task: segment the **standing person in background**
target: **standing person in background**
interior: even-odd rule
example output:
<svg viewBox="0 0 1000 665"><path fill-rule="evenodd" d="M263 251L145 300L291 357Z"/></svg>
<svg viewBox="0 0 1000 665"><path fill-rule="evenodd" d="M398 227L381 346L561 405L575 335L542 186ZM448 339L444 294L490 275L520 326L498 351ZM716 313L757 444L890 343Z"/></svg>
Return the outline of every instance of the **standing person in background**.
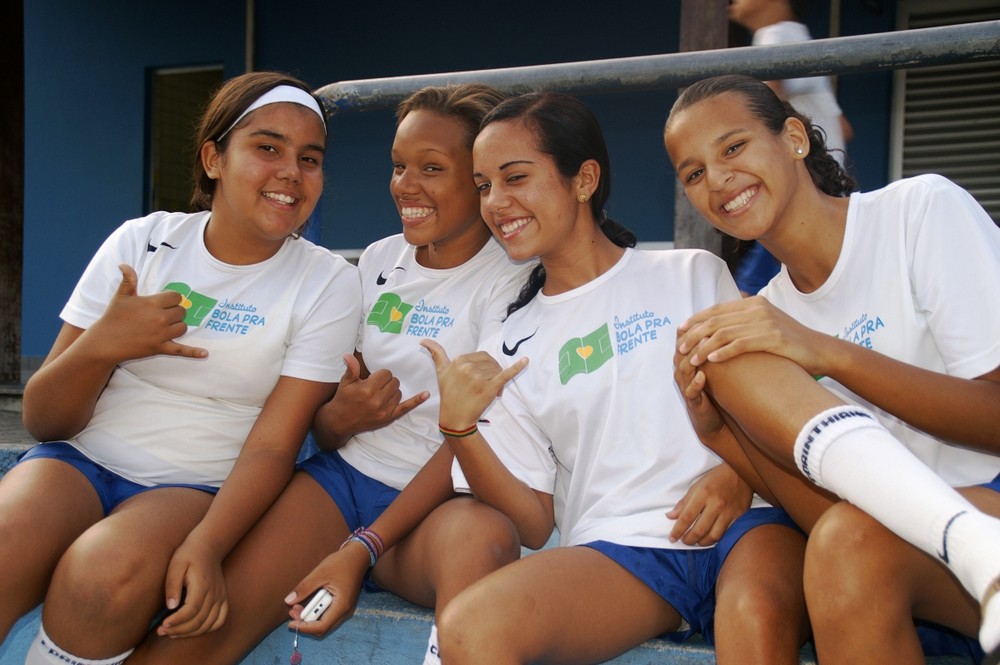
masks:
<svg viewBox="0 0 1000 665"><path fill-rule="evenodd" d="M800 78L768 81L767 83L778 95L811 120L813 126L821 128L825 134L826 146L843 166L846 162L846 145L853 136L853 129L838 104L830 76L813 76ZM809 41L812 37L807 26L799 21L807 0L731 0L729 7L729 19L752 32L752 45L757 46ZM739 260L734 276L743 296L754 295L780 270L780 263L759 243L750 240L750 246Z"/></svg>
<svg viewBox="0 0 1000 665"><path fill-rule="evenodd" d="M820 663L923 663L924 657L914 620L930 621L961 633L965 654L984 649L996 664L1000 647L1000 418L1000 231L970 193L937 174L905 178L873 192L855 193L853 181L824 147L822 134L761 81L745 76L723 76L694 83L677 98L665 126L665 145L692 206L715 228L741 239L758 239L783 262L782 272L758 296L716 305L681 324L675 375L689 401L689 410L703 442L720 451L737 445L809 537L805 570L806 593Z"/></svg>
<svg viewBox="0 0 1000 665"><path fill-rule="evenodd" d="M215 93L201 120L196 143L194 214L158 212L125 222L100 246L62 312L63 326L43 366L30 378L24 393L24 422L39 441L0 482L0 638L17 618L44 600L41 629L26 658L30 665L121 663L159 615L176 636L194 636L213 630L226 620L231 592L222 575L222 561L284 488L317 408L331 397L344 370L343 354L353 348L360 319L361 290L356 267L300 235L322 192L326 126L321 106L302 81L278 73L256 72L230 79Z"/></svg>
<svg viewBox="0 0 1000 665"><path fill-rule="evenodd" d="M610 161L599 122L581 101L565 94L528 94L502 103L485 119L474 147L474 161L483 217L514 259L541 258L500 330L475 353L450 358L434 340L424 342L433 355L441 391L441 428L460 465L456 484L506 513L522 532L549 530L555 514L561 545L532 554L485 577L454 598L440 616L442 663L601 663L660 634L678 642L697 632L716 645L720 664L798 665L800 646L808 634L800 577L805 538L782 511L768 507L749 509L751 490L697 440L678 392L664 372L672 362L676 323L708 304L739 298L725 263L705 250L634 250L635 236L605 213L611 185Z"/></svg>
<svg viewBox="0 0 1000 665"><path fill-rule="evenodd" d="M352 616L363 584L370 591L388 590L416 604L440 610L462 587L519 556L521 541L507 516L469 497L455 497L451 481L451 452L438 429L438 395L434 370L419 342L427 336L459 352L471 351L499 324L531 266L512 262L482 220L472 170L472 144L481 120L504 96L485 85L468 84L420 89L398 105L389 190L402 224L402 232L375 242L360 257L364 322L356 350L334 399L319 409L313 429L320 452L303 462L285 492L226 562L225 575L232 592L230 620L215 632L192 640L173 640L168 630L139 647L130 663L235 663L292 613L292 627L303 633L323 635ZM303 605L317 589L332 592L332 604L318 620L299 622ZM524 540L535 548L544 543L547 534ZM433 636L427 650L437 651Z"/></svg>

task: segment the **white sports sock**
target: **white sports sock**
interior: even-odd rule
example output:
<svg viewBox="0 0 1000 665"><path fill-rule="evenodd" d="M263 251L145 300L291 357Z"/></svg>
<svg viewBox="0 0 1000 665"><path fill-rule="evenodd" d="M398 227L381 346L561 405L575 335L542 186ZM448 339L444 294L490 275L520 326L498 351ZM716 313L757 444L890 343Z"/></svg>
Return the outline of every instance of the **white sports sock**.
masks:
<svg viewBox="0 0 1000 665"><path fill-rule="evenodd" d="M423 665L441 665L440 651L438 644L436 624L432 624L427 650L423 661Z"/></svg>
<svg viewBox="0 0 1000 665"><path fill-rule="evenodd" d="M38 634L28 650L25 661L25 665L122 665L134 649L130 649L124 653L109 658L97 660L81 658L68 653L53 643L44 630L44 626L40 625Z"/></svg>
<svg viewBox="0 0 1000 665"><path fill-rule="evenodd" d="M795 462L806 477L865 511L897 535L947 565L973 597L980 603L987 588L1000 572L1000 520L982 513L917 458L882 426L873 413L863 408L850 405L827 410L814 417L801 431L795 445Z"/></svg>

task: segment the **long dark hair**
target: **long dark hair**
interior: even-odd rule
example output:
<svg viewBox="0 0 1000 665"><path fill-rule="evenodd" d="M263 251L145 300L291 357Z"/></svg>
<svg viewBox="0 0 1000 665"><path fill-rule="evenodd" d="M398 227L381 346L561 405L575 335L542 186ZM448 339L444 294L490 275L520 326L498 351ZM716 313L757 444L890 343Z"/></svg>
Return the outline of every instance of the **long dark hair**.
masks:
<svg viewBox="0 0 1000 665"><path fill-rule="evenodd" d="M535 92L521 95L504 101L486 115L480 129L496 122L511 120L523 120L536 137L538 150L552 158L560 174L567 179L575 177L586 160L595 160L601 169L598 184L589 201L593 216L606 236L615 244L622 247L634 247L637 239L630 230L608 217L605 208L610 193L611 183L610 161L602 130L595 116L580 100L567 94L548 92ZM527 304L541 289L545 281L544 267L539 263L533 270L518 297L508 308L508 315Z"/></svg>
<svg viewBox="0 0 1000 665"><path fill-rule="evenodd" d="M760 121L775 135L783 133L786 119L793 117L801 121L806 129L811 148L804 161L813 183L826 194L839 197L847 196L857 189L857 182L832 155L826 144L824 132L807 117L798 112L788 103L780 99L774 91L760 80L745 75L723 75L702 80L686 88L678 98L672 107L666 123L667 130L675 115L699 102L713 98L724 93L735 93L743 98L751 114Z"/></svg>

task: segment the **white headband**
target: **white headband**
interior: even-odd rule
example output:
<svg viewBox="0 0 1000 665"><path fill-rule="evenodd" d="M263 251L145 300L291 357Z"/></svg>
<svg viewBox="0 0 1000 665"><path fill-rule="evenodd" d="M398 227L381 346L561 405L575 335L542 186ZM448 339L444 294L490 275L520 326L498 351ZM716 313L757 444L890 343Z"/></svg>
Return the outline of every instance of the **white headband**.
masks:
<svg viewBox="0 0 1000 665"><path fill-rule="evenodd" d="M246 116L253 111L263 106L275 103L285 102L298 104L314 111L320 117L325 133L326 129L325 118L316 99L309 93L297 87L289 85L279 85L267 91L255 101L225 130L215 140L220 141Z"/></svg>

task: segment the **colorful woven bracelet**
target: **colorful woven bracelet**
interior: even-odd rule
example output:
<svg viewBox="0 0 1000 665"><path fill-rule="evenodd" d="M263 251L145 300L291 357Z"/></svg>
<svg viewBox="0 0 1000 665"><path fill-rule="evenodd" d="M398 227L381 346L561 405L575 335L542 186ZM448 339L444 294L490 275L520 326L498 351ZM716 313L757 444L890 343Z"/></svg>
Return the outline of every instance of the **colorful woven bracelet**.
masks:
<svg viewBox="0 0 1000 665"><path fill-rule="evenodd" d="M370 559L370 567L373 567L384 551L384 544L381 538L375 532L370 529L364 528L357 528L343 543L340 549L346 547L350 542L355 541L361 544L368 551Z"/></svg>
<svg viewBox="0 0 1000 665"><path fill-rule="evenodd" d="M439 424L439 430L443 436L454 438L464 438L475 434L478 430L478 423L477 423L465 429L457 430L445 427Z"/></svg>

